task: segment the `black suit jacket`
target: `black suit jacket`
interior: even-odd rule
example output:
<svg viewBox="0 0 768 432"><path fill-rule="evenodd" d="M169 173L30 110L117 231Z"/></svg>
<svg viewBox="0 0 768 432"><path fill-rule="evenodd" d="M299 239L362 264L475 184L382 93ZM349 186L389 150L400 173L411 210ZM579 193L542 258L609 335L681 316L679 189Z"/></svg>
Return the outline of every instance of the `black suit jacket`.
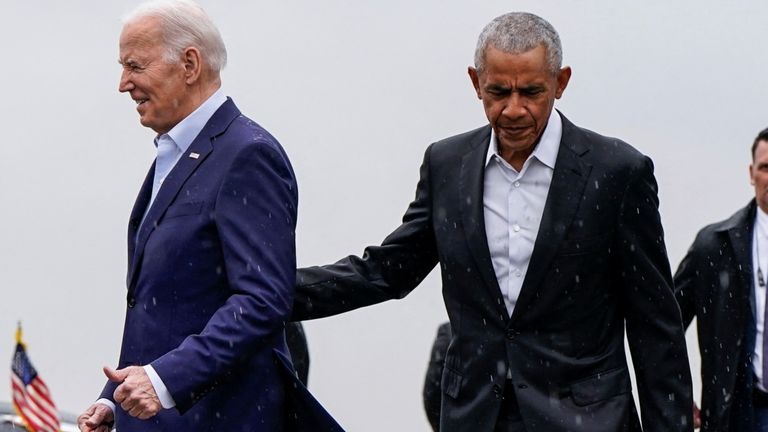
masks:
<svg viewBox="0 0 768 432"><path fill-rule="evenodd" d="M753 294L752 237L757 204L753 201L726 220L704 227L699 233L679 267L675 277L676 294L686 328L696 316L701 362L702 394L702 432L741 431L752 430L752 409L751 398L753 375L751 367L751 356L755 343L754 299Z"/></svg>
<svg viewBox="0 0 768 432"><path fill-rule="evenodd" d="M423 280L439 261L442 274L444 299L453 331L442 377L441 431L491 431L497 419L508 368L527 432L589 431L598 432L640 430L624 350L624 321L636 370L643 422L647 431L690 431L691 399L690 376L682 324L671 286L672 282L658 211L657 188L650 160L625 143L576 127L563 117L563 135L545 208L526 277L512 317L508 315L490 258L485 231L483 207L483 177L490 132L489 125L433 144L426 151L415 198L404 215L402 224L378 246L367 247L362 257L350 256L330 266L299 269L293 319L308 319L331 315L394 298L402 298Z"/></svg>

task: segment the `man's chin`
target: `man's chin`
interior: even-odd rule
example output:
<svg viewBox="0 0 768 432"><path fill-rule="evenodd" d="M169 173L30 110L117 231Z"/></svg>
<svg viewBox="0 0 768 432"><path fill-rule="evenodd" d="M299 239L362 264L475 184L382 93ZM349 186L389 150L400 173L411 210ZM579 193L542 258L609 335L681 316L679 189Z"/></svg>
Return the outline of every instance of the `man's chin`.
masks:
<svg viewBox="0 0 768 432"><path fill-rule="evenodd" d="M534 147L536 141L530 137L511 139L508 137L499 136L498 138L499 150L503 149L510 150L514 152L522 151Z"/></svg>

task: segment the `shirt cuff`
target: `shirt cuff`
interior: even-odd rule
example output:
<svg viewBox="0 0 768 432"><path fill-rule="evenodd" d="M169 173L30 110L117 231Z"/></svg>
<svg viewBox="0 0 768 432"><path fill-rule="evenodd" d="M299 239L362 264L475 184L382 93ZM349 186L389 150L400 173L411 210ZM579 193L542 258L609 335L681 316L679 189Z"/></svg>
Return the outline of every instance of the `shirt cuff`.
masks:
<svg viewBox="0 0 768 432"><path fill-rule="evenodd" d="M104 398L100 398L94 403L101 404L102 404L110 408L114 415L116 409L116 405L111 400Z"/></svg>
<svg viewBox="0 0 768 432"><path fill-rule="evenodd" d="M162 380L151 365L145 365L143 367L147 374L162 406L165 409L169 409L175 407L175 402Z"/></svg>

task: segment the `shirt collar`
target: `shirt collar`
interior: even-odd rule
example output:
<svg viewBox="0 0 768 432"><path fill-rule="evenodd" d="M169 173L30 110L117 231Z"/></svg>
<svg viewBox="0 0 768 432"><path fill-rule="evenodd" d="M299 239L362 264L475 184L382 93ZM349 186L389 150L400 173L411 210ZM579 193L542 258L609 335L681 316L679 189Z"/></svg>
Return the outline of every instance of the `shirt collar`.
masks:
<svg viewBox="0 0 768 432"><path fill-rule="evenodd" d="M178 148L181 153L185 152L213 115L218 109L227 99L221 88L216 91L194 111L175 126L166 134L158 135L155 139L155 144L157 147L157 142L162 139L169 138Z"/></svg>
<svg viewBox="0 0 768 432"><path fill-rule="evenodd" d="M529 158L534 157L551 169L554 169L562 135L562 121L557 110L552 109L546 126L537 145ZM492 128L491 132L490 143L486 157L486 167L495 154L500 157L498 151L498 141Z"/></svg>

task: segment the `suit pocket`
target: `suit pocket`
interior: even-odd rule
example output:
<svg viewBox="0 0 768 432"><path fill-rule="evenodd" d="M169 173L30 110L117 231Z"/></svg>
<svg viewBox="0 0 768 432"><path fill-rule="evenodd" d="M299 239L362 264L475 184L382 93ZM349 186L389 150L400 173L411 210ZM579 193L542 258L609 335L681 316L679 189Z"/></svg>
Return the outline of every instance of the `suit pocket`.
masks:
<svg viewBox="0 0 768 432"><path fill-rule="evenodd" d="M458 397L461 386L462 380L463 379L462 375L455 371L446 367L443 370L441 382L441 386L443 393L455 399Z"/></svg>
<svg viewBox="0 0 768 432"><path fill-rule="evenodd" d="M575 404L579 406L585 406L591 404L622 394L631 392L631 382L627 368L619 368L599 373L595 375L575 382L570 385L571 396Z"/></svg>
<svg viewBox="0 0 768 432"><path fill-rule="evenodd" d="M165 219L182 216L191 215L195 215L200 213L202 209L203 202L188 202L175 204L169 207L166 211L164 217Z"/></svg>

